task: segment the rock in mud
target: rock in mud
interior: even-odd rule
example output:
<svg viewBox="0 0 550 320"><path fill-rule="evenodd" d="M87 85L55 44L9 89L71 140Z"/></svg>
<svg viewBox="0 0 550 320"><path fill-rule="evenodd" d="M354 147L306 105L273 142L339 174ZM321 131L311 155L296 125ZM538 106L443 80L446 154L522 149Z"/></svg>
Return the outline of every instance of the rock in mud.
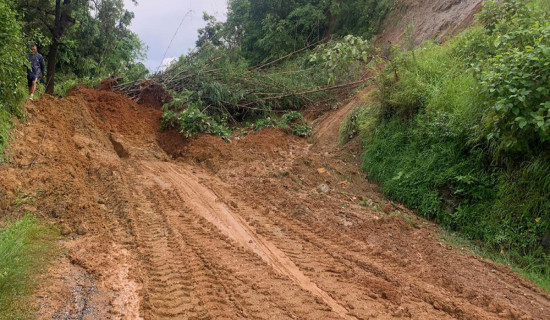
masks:
<svg viewBox="0 0 550 320"><path fill-rule="evenodd" d="M319 193L326 194L330 193L330 187L326 184L322 183L324 184L320 184L317 186L317 190Z"/></svg>
<svg viewBox="0 0 550 320"><path fill-rule="evenodd" d="M87 232L88 231L86 227L82 225L79 225L76 230L77 234L81 236L85 235Z"/></svg>
<svg viewBox="0 0 550 320"><path fill-rule="evenodd" d="M60 228L60 232L62 236L67 236L73 231L66 225L62 225Z"/></svg>
<svg viewBox="0 0 550 320"><path fill-rule="evenodd" d="M388 214L392 212L393 208L393 207L390 203L386 203L381 207L383 208L381 208L384 213Z"/></svg>

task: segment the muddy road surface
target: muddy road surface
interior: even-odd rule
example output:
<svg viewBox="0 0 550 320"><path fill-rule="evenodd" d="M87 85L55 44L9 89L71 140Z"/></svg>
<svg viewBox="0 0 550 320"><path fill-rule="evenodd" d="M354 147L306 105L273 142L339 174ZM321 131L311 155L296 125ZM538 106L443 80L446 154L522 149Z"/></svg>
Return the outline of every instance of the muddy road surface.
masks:
<svg viewBox="0 0 550 320"><path fill-rule="evenodd" d="M339 122L329 115L317 123L316 138L306 141L274 129L266 129L227 143L218 138L209 136L185 140L176 132L159 132L160 110L140 105L114 93L79 88L63 100L46 97L27 106L28 121L17 128L9 153L10 164L0 166L3 212L14 214L30 211L59 226L64 237L60 244L66 248L48 274L44 275L36 300L37 319L481 319L550 319L550 296L507 268L472 255L467 248L453 247L442 241L442 234L435 225L418 217L402 206L386 200L360 171L357 140L344 148L326 144ZM36 200L22 205L14 200L23 192Z"/></svg>

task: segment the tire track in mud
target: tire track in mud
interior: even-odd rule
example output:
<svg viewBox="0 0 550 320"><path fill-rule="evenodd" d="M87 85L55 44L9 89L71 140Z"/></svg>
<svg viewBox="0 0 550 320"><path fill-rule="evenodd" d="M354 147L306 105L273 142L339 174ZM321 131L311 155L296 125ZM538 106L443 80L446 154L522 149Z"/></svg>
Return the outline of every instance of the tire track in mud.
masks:
<svg viewBox="0 0 550 320"><path fill-rule="evenodd" d="M345 300L346 296L352 297L350 304L357 297L364 297L363 305L354 306L353 310L361 311L371 316L379 316L369 311L382 309L393 310L393 315L400 316L411 314L406 305L415 304L414 310L427 310L432 312L424 314L414 314L415 317L425 319L498 319L499 315L489 315L468 302L457 300L448 292L443 293L428 289L431 286L420 279L415 279L395 270L396 262L391 259L386 259L383 266L369 253L373 249L358 241L350 238L344 234L338 234L338 237L326 236L331 234L330 230L317 230L295 219L291 221L281 216L272 216L268 219L262 219L256 216L257 224L261 226L270 225L269 229L261 228L259 232L272 242L277 244L281 249L299 265L320 285L343 296L340 300ZM331 280L331 274L338 275L338 282ZM439 311L434 312L434 301ZM365 309L364 304L371 304L370 308ZM301 248L297 251L296 244L300 244ZM414 297L412 303L408 297Z"/></svg>
<svg viewBox="0 0 550 320"><path fill-rule="evenodd" d="M228 319L247 318L249 313L242 305L246 305L233 290L234 282L230 280L228 274L216 265L215 258L205 258L205 243L213 241L211 230L204 231L193 221L192 214L183 202L179 202L176 210L169 210L163 202L171 200L162 196L162 190L158 190L154 181L149 181L144 177L138 177L133 187L135 198L140 199L139 205L134 214L134 227L141 258L145 272L142 313L145 319L173 319L177 318L196 319Z"/></svg>
<svg viewBox="0 0 550 320"><path fill-rule="evenodd" d="M262 260L247 250L235 245L234 241L220 232L214 226L191 209L175 194L167 193L163 203L171 203L170 197L177 199L165 211L169 217L169 223L175 227L181 235L183 240L201 260L203 264L215 277L219 281L220 287L216 290L225 292L234 309L238 311L238 318L250 317L257 319L264 318L289 319L296 318L295 314L303 315L315 311L310 308L305 312L301 309L300 305L316 305L315 301L301 291L299 287L290 290L291 284L284 278L280 278L268 268ZM316 312L320 314L316 318L331 319L330 312L320 307ZM267 316L270 313L274 315ZM208 309L212 309L211 305Z"/></svg>
<svg viewBox="0 0 550 320"><path fill-rule="evenodd" d="M224 203L209 189L203 186L193 173L173 164L162 163L158 164L149 162L143 164L145 170L151 173L149 177L161 187L174 189L175 193L180 197L182 203L187 203L193 215L199 215L211 225L216 227L222 234L243 247L253 252L278 273L287 277L304 290L308 292L328 306L329 310L331 310L341 318L348 319L356 319L350 315L347 309L340 304L308 278L285 253L268 241L254 232L242 218L232 213L231 209ZM211 234L208 241L212 241Z"/></svg>
<svg viewBox="0 0 550 320"><path fill-rule="evenodd" d="M192 285L189 275L184 271L193 269L185 262L190 261L180 256L174 246L171 232L162 216L153 209L153 205L148 200L148 196L137 186L134 190L134 196L141 200L138 207L133 210L133 219L132 226L136 235L136 241L141 262L145 273L143 282L144 295L141 308L142 315L147 319L168 319L176 317L189 316L193 308L193 304L191 299Z"/></svg>
<svg viewBox="0 0 550 320"><path fill-rule="evenodd" d="M386 313L396 316L410 316L414 318L431 319L533 319L522 310L520 305L512 305L504 299L492 297L484 293L482 288L465 289L456 278L456 274L441 279L435 284L431 278L424 278L421 273L414 272L410 261L404 261L392 256L393 252L382 252L361 240L356 239L343 232L333 236L334 230L318 224L306 224L295 217L291 219L283 215L271 214L265 217L241 210L242 215L251 217L259 227L256 231L278 246L304 270L309 270L305 273L327 291L342 295L339 301L346 301L346 296L351 297L351 301L362 295L366 299L360 305L351 307L356 314L362 309L364 315L373 315L372 310L380 310L380 303L371 300L381 301ZM518 280L507 273L487 275L497 282L503 282L505 287L514 287ZM525 303L538 303L543 306L549 302L535 296L531 287L521 293L525 298ZM337 282L331 280L331 274L339 275ZM369 308L362 308L366 304L371 304ZM425 312L416 315L421 309ZM298 251L297 244L301 247ZM411 310L406 306L412 306Z"/></svg>
<svg viewBox="0 0 550 320"><path fill-rule="evenodd" d="M225 201L232 215L239 218L242 225L250 227L250 231L274 246L290 259L299 270L322 290L349 310L350 315L362 318L392 316L428 319L537 319L522 311L521 304L510 302L506 296L492 296L484 292L485 282L480 283L481 287L473 287L469 280L460 274L471 275L474 270L467 271L462 264L452 266L450 259L443 259L441 268L448 270L451 274L433 270L436 265L429 265L427 270L420 262L420 271L415 266L416 258L407 257L411 248L400 248L397 241L387 237L386 243L377 246L366 240L364 233L358 239L356 233L338 232L320 223L306 223L298 217L290 217L275 213L265 215L259 214L242 203L231 205L238 197L214 177L204 174L195 174L200 184L221 201ZM495 281L503 283L503 289L517 287L518 278L503 271L487 275ZM549 302L542 299L532 299L535 295L532 288L526 288L522 294L525 298L523 303L536 303L544 307ZM415 249L416 254L431 256L435 253L432 248L425 252ZM390 219L387 223L400 229L399 222ZM421 246L427 241L414 238L411 241ZM484 263L474 258L474 268ZM419 228L419 238L426 234ZM487 276L478 272L479 278ZM404 229L415 230L408 225ZM188 171L187 176L194 176Z"/></svg>

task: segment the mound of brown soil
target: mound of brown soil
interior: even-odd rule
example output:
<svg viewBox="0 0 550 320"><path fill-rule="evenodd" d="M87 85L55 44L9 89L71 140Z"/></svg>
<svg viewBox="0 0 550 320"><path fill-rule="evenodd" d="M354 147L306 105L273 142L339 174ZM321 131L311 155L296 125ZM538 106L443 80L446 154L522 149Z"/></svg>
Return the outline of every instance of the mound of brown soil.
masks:
<svg viewBox="0 0 550 320"><path fill-rule="evenodd" d="M131 140L136 141L151 141L156 135L160 127L160 119L163 112L148 105L140 105L130 100L126 97L118 93L107 91L99 91L80 87L70 92L70 96L75 97L77 96L86 102L86 105L98 126L104 131L114 133Z"/></svg>

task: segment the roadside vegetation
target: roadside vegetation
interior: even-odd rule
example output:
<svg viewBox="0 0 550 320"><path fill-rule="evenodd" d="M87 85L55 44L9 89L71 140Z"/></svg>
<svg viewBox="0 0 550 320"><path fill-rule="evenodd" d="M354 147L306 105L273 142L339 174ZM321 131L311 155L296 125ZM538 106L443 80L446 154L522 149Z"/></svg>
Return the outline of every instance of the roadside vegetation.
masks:
<svg viewBox="0 0 550 320"><path fill-rule="evenodd" d="M21 26L16 17L17 13L14 9L13 4L8 0L0 0L0 40L3 46L0 50L0 163L2 151L8 141L10 131L12 127L12 116L22 116L21 105L24 98L24 91L22 84L25 75L22 71L26 61L25 58L23 44L23 36L20 30Z"/></svg>
<svg viewBox="0 0 550 320"><path fill-rule="evenodd" d="M38 277L50 264L57 252L56 240L58 236L57 232L30 214L17 221L3 224L0 228L0 319L34 319L34 311L31 307L32 305L31 296L33 289L37 284Z"/></svg>
<svg viewBox="0 0 550 320"><path fill-rule="evenodd" d="M385 71L377 77L377 89L372 104L353 111L342 130L343 142L358 132L364 144L363 168L374 180L379 181L385 194L417 210L420 215L436 221L447 228L474 242L475 246L498 261L509 263L546 289L550 288L550 136L550 22L546 1L484 1L483 11L477 16L478 24L443 45L425 43L420 48L405 50L395 49Z"/></svg>

